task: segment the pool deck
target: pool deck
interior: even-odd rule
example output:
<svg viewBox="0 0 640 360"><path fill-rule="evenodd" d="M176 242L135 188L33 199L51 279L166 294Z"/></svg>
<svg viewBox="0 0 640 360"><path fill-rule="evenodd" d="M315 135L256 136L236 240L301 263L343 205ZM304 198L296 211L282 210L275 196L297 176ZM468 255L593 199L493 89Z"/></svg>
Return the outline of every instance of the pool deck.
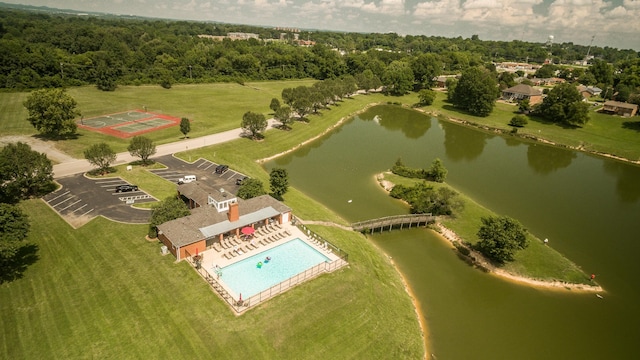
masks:
<svg viewBox="0 0 640 360"><path fill-rule="evenodd" d="M310 237L295 226L288 224L282 224L279 229L271 230L268 234L263 234L264 230L256 231L253 239L257 249L247 250L246 246L250 244L250 241L240 241L240 245L236 244L239 250L238 252L233 251L233 247L224 249L223 247L220 252L213 247L199 254L203 256L202 263L202 268L208 272L212 277L217 278L217 275L214 270L215 265L221 268L282 244L294 239L299 238L300 239L333 261L339 258L336 254L324 248L319 244L310 239ZM269 238L274 239L277 233L284 237L269 242L265 240ZM235 294L222 282L221 284L230 294ZM236 253L229 259L223 255L230 253Z"/></svg>

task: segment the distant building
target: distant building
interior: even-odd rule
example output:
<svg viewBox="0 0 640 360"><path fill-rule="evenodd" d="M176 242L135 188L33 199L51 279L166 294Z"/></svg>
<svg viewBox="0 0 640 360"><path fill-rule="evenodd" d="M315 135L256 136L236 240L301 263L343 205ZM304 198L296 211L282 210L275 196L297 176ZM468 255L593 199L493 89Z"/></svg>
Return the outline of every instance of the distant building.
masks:
<svg viewBox="0 0 640 360"><path fill-rule="evenodd" d="M502 99L506 101L515 102L522 100L528 99L530 105L534 105L542 102L542 93L538 90L528 85L524 84L519 84L507 89L502 91Z"/></svg>
<svg viewBox="0 0 640 360"><path fill-rule="evenodd" d="M601 111L607 113L614 114L626 117L631 117L637 114L638 109L638 105L624 102L612 101L606 101Z"/></svg>

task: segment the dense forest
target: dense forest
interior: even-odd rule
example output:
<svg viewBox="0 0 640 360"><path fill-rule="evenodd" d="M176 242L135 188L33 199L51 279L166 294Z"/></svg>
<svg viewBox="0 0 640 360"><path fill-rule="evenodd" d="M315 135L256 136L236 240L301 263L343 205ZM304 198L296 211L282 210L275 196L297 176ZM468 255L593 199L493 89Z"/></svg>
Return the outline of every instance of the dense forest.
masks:
<svg viewBox="0 0 640 360"><path fill-rule="evenodd" d="M294 34L301 39L316 41L315 45L309 47L297 46L292 32L287 32L281 41L281 30L251 26L188 21L178 21L26 11L0 8L0 88L18 90L93 84L104 90L113 90L119 85L158 84L168 87L175 83L200 83L225 81L272 80L299 78L331 79L349 75L356 76L369 69L376 77L384 80L390 66L407 64L414 77L414 88L428 87L435 75L459 73L470 67L505 61L541 63L550 58L557 64L571 64L584 59L587 52L611 68L612 78L587 77L594 84L614 87L621 83L633 90L640 87L640 55L637 51L584 46L567 43L550 45L517 41L484 41L475 36L467 39L420 36L400 36L394 33L372 34L305 31ZM223 36L230 32L244 32L260 34L260 38L241 41L215 40L197 35Z"/></svg>

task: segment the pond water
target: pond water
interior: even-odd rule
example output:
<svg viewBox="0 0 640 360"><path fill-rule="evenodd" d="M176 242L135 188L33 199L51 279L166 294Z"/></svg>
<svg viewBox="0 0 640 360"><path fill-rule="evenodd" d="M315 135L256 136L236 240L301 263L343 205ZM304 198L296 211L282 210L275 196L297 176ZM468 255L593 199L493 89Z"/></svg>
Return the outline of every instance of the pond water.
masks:
<svg viewBox="0 0 640 360"><path fill-rule="evenodd" d="M459 260L448 244L430 230L418 229L387 232L370 238L392 256L417 296L429 330L430 352L440 359L573 359L632 358L639 352L636 345L640 337L640 262L635 259L640 249L640 238L636 226L640 218L640 167L572 151L495 135L437 120L413 111L393 106L377 106L356 117L332 133L292 153L265 164L267 168L286 167L292 185L331 208L350 222L409 212L407 207L381 191L374 178L375 174L389 169L399 157L410 167L428 167L435 158L440 158L448 170L447 182L493 211L516 218L537 237L550 239L550 244L589 273L596 273L598 282L607 290L602 300L590 294L543 290L515 284L475 270Z"/></svg>

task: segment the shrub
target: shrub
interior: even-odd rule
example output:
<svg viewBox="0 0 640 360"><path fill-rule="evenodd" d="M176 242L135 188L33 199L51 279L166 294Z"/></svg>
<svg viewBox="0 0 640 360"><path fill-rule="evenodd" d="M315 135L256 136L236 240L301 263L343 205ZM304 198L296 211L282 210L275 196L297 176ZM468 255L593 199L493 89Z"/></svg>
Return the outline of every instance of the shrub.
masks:
<svg viewBox="0 0 640 360"><path fill-rule="evenodd" d="M519 127L524 127L527 123L528 125L528 120L526 116L522 115L516 115L510 120L509 124L510 126Z"/></svg>

